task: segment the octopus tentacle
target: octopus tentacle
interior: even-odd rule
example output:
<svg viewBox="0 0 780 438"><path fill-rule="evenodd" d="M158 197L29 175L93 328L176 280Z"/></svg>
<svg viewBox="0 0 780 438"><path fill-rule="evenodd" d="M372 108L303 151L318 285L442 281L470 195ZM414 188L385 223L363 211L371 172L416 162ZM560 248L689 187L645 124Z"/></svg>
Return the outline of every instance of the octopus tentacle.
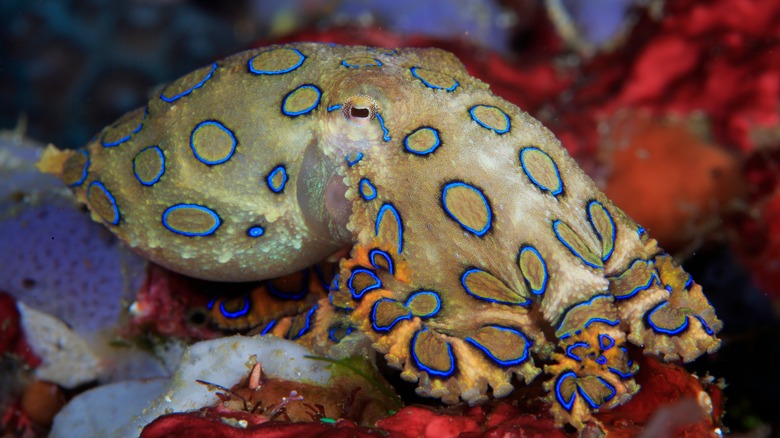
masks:
<svg viewBox="0 0 780 438"><path fill-rule="evenodd" d="M413 289L405 277L408 266L402 257L388 258L389 252L382 249L383 245L375 241L372 247L355 246L351 259L343 261L341 267L342 287L335 294L350 302L351 320L374 341L374 347L383 354L390 365L402 370L401 375L405 380L418 383L418 394L442 399L446 403L456 403L461 399L474 403L485 401L489 392L496 397L506 396L513 390L511 380L514 373L528 384L542 371L533 364L531 351L539 348L534 345L534 338L543 340L543 333L533 330L533 322L529 319L524 322L515 314L508 312L505 317L506 325L485 324L470 330L452 330L455 322L441 318L440 311L445 304L437 291L429 289ZM377 250L382 254L377 264Z"/></svg>
<svg viewBox="0 0 780 438"><path fill-rule="evenodd" d="M552 411L558 424L569 423L580 429L592 414L602 409L610 409L629 400L639 389L632 376L639 370L631 360L625 345L625 335L620 328L598 321L574 332L563 339L560 345L562 351L553 355L554 364L545 366L544 370L553 377L543 384L549 393L548 400L553 406Z"/></svg>
<svg viewBox="0 0 780 438"><path fill-rule="evenodd" d="M231 332L252 332L259 328L261 332L270 323L286 316L296 315L308 310L328 294L328 284L333 277L336 264L323 262L309 268L280 277L257 283L252 289L237 296L216 296L207 305L209 323L217 330Z"/></svg>

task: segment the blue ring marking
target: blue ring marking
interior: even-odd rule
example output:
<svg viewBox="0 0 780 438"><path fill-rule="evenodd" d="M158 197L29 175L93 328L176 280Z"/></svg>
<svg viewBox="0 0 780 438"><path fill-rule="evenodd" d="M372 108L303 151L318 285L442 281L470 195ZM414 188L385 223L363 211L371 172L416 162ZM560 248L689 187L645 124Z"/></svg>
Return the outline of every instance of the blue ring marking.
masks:
<svg viewBox="0 0 780 438"><path fill-rule="evenodd" d="M353 270L347 283L347 286L353 298L357 300L362 298L365 294L365 293L382 287L381 281L373 271L363 268L358 268ZM374 279L375 283L366 287L360 291L356 291L353 285L354 278L357 273L365 273Z"/></svg>
<svg viewBox="0 0 780 438"><path fill-rule="evenodd" d="M447 377L451 375L455 370L456 366L454 357L452 352L452 348L450 344L445 341L447 348L447 352L450 359L451 366L449 370L441 371L432 369L421 363L417 357L414 347L416 343L418 337L420 333L427 330L427 328L423 328L421 331L416 332L412 340L412 344L410 349L412 357L416 363L417 367L433 376Z"/></svg>
<svg viewBox="0 0 780 438"><path fill-rule="evenodd" d="M588 328L593 324L598 322L606 324L610 326L614 326L618 325L620 321L618 320L611 320L604 318L599 317L596 317L588 319L584 326L586 328Z"/></svg>
<svg viewBox="0 0 780 438"><path fill-rule="evenodd" d="M599 345L601 349L605 351L611 349L615 344L615 343L614 339L610 336L606 334L599 334L598 337Z"/></svg>
<svg viewBox="0 0 780 438"><path fill-rule="evenodd" d="M217 299L216 297L213 297L209 302L207 305L207 309L210 310L212 310L215 303Z"/></svg>
<svg viewBox="0 0 780 438"><path fill-rule="evenodd" d="M131 138L132 134L137 133L140 129L143 123L142 121L138 127L134 129L131 133L119 139L112 142L105 142L105 135L101 137L101 145L104 147L114 147L119 145L127 141Z"/></svg>
<svg viewBox="0 0 780 438"><path fill-rule="evenodd" d="M558 239L571 253L582 261L586 265L595 269L600 269L604 266L599 266L592 263L584 259L568 242L563 239L558 230L558 226L563 222L560 220L555 220L552 225L554 233Z"/></svg>
<svg viewBox="0 0 780 438"><path fill-rule="evenodd" d="M578 307L583 306L588 306L592 304L596 299L605 298L612 298L612 294L604 293L595 295L586 301L573 305L563 312L564 317L562 318L560 323L556 329L556 332L560 330L562 326L566 319L566 315ZM568 334L558 339L563 340ZM578 330L574 334L578 334L582 331ZM592 320L589 320L586 324L586 329L588 324ZM602 318L591 318L594 320ZM614 323L609 325L615 325ZM613 321L605 320L611 322Z"/></svg>
<svg viewBox="0 0 780 438"><path fill-rule="evenodd" d="M306 58L301 52L296 49L292 49L288 48L287 50L291 50L297 53L300 57L299 61L292 66L286 69L282 70L257 70L252 67L252 62L256 57L269 52L269 51L264 52L257 55L253 57L249 60L247 65L250 72L259 75L276 75L288 73L295 70L302 65ZM273 50L279 50L278 48Z"/></svg>
<svg viewBox="0 0 780 438"><path fill-rule="evenodd" d="M687 315L682 315L686 317L685 318L683 324L679 327L675 329L666 329L657 326L652 322L651 318L654 313L662 307L668 304L668 301L663 301L650 310L645 314L645 319L647 323L655 332L671 336L677 335L683 332L688 328L689 324L689 320Z"/></svg>
<svg viewBox="0 0 780 438"><path fill-rule="evenodd" d="M435 89L439 89L444 90L450 92L454 91L459 85L459 82L453 78L451 78L455 83L454 85L448 88L444 88L430 83L428 82L417 74L417 69L420 67L412 67L410 70L413 76L421 81L425 85L430 88Z"/></svg>
<svg viewBox="0 0 780 438"><path fill-rule="evenodd" d="M333 112L332 111L340 109L342 106L342 104L336 104L327 108L328 113L329 112Z"/></svg>
<svg viewBox="0 0 780 438"><path fill-rule="evenodd" d="M340 329L342 327L336 327L331 329L330 328L328 336L330 340L337 343L341 341L338 339L335 336L336 331ZM353 327L348 327L345 331L344 335L341 339L342 339L347 336L354 330Z"/></svg>
<svg viewBox="0 0 780 438"><path fill-rule="evenodd" d="M119 145L129 140L133 134L137 133L142 129L144 121L146 120L148 113L148 106L144 110L144 114L142 118L137 127L132 130L130 134L126 135L126 136L112 142L106 143L104 139L105 139L105 133L101 138L100 142L103 147L114 147Z"/></svg>
<svg viewBox="0 0 780 438"><path fill-rule="evenodd" d="M521 332L512 328L495 325L491 325L490 327L510 332L518 335L523 338L525 342L522 356L518 358L509 360L502 360L494 356L487 348L480 344L477 340L467 336L464 340L470 343L479 349L491 359L500 365L505 366L511 366L518 365L528 359L529 352L529 348L531 344L527 337Z"/></svg>
<svg viewBox="0 0 780 438"><path fill-rule="evenodd" d="M697 319L698 319L706 333L711 336L714 335L714 331L712 330L701 316L697 315L692 315Z"/></svg>
<svg viewBox="0 0 780 438"><path fill-rule="evenodd" d="M75 187L81 185L86 179L88 175L88 169L91 163L91 162L87 149L80 149L76 152L82 154L86 157L86 161L82 170L82 174L80 178L76 182L69 184L69 187Z"/></svg>
<svg viewBox="0 0 780 438"><path fill-rule="evenodd" d="M549 192L551 195L556 196L563 193L563 184L557 164L546 152L537 147L528 147L521 150L519 154L519 158L520 164L524 172L535 186L536 185L541 190ZM543 185L533 177L533 176L527 169L524 157L526 151L530 151L532 150L536 150L542 153L549 158L553 165L557 179L558 179L559 187L554 191Z"/></svg>
<svg viewBox="0 0 780 438"><path fill-rule="evenodd" d="M302 336L308 332L311 326L311 318L313 314L317 309L319 305L315 305L305 314L305 325L290 339L293 340L299 339Z"/></svg>
<svg viewBox="0 0 780 438"><path fill-rule="evenodd" d="M641 237L641 235L645 232L645 228L640 226L637 230L637 235Z"/></svg>
<svg viewBox="0 0 780 438"><path fill-rule="evenodd" d="M351 167L358 163L364 156L361 152L354 153L354 152L344 157L349 167ZM355 154L355 158L350 158L350 157L353 153Z"/></svg>
<svg viewBox="0 0 780 438"><path fill-rule="evenodd" d="M221 314L225 317L231 319L239 318L244 316L248 314L251 308L249 296L245 295L242 297L244 300L244 307L234 312L228 311L225 307L225 302L224 300L220 303L219 308Z"/></svg>
<svg viewBox="0 0 780 438"><path fill-rule="evenodd" d="M426 156L432 153L441 145L441 141L439 133L437 129L428 126L424 126L417 129L405 137L404 142L404 149L408 152L420 156ZM416 151L409 148L408 141L409 137L424 129L429 130L433 132L435 136L436 140L435 144L423 151Z"/></svg>
<svg viewBox="0 0 780 438"><path fill-rule="evenodd" d="M489 230L492 224L492 209L487 199L479 188L459 181L447 183L443 188L441 198L443 208L448 215L464 229L480 237L484 236ZM446 199L448 190L459 186L466 187L479 195L487 212L487 219L485 225L479 230L474 229L461 222L448 208Z"/></svg>
<svg viewBox="0 0 780 438"><path fill-rule="evenodd" d="M664 289L665 289L670 293L674 292L673 291L673 289L671 285L664 285Z"/></svg>
<svg viewBox="0 0 780 438"><path fill-rule="evenodd" d="M181 204L177 204L167 208L162 216L162 224L170 231L182 235L191 237L212 235L221 224L221 220L217 213L206 207L196 204L187 204L183 203ZM194 233L175 229L168 225L167 220L168 215L172 212L182 208L199 210L208 213L214 220L215 224L208 230L204 232Z"/></svg>
<svg viewBox="0 0 780 438"><path fill-rule="evenodd" d="M282 102L281 109L282 113L290 117L295 117L306 114L314 110L319 104L321 100L322 93L320 89L314 85L308 84L304 84L289 92L285 97ZM317 98L315 102L310 106L301 110L297 111L288 112L285 108L286 103L289 97L294 93L305 88L307 88L315 90L317 94Z"/></svg>
<svg viewBox="0 0 780 438"><path fill-rule="evenodd" d="M595 362L601 365L605 365L607 362L607 360L605 356L601 355L595 359Z"/></svg>
<svg viewBox="0 0 780 438"><path fill-rule="evenodd" d="M275 193L282 193L288 180L288 175L286 169L284 165L277 165L266 177L266 181L268 186L271 191ZM273 182L275 176L280 173L282 174L282 180L279 186L275 186Z"/></svg>
<svg viewBox="0 0 780 438"><path fill-rule="evenodd" d="M600 240L604 241L604 236L601 236L600 231L596 227L592 217L590 213L590 206L595 203L599 205L604 211L612 227L612 233L611 238L612 242L612 246L608 253L602 256L602 261L606 262L610 257L614 251L616 244L617 230L616 225L610 213L603 204L596 200L591 200L593 201L589 202L587 207L588 213L588 218L591 225L596 232Z"/></svg>
<svg viewBox="0 0 780 438"><path fill-rule="evenodd" d="M403 247L403 223L399 213L393 205L388 203L384 203L377 214L377 217L375 225L375 235L378 236L379 234L380 225L385 216L385 214L388 210L393 215L395 219L397 224L398 234L398 248L397 253L401 254Z"/></svg>
<svg viewBox="0 0 780 438"><path fill-rule="evenodd" d="M613 385L608 382L602 378L598 376L595 376L612 391L610 395L604 399L604 402L608 402L616 395L616 391Z"/></svg>
<svg viewBox="0 0 780 438"><path fill-rule="evenodd" d="M127 134L126 136L112 142L105 142L105 133L101 138L100 142L103 147L114 147L119 145L129 140L132 136L140 131L146 118L148 114L148 107L144 109L144 114L142 118L137 127L132 130L131 133ZM116 125L113 127L116 128Z"/></svg>
<svg viewBox="0 0 780 438"><path fill-rule="evenodd" d="M343 60L341 61L341 65L351 69L361 68L362 67L370 67L374 66L379 67L383 66L382 62L379 60L375 58L372 59L377 63L375 65L365 64L351 64L346 61L348 60Z"/></svg>
<svg viewBox="0 0 780 438"><path fill-rule="evenodd" d="M396 301L388 298L383 298L376 301L372 307L372 310L370 316L371 324L373 329L378 332L388 332L399 322L403 320L410 320L412 317L411 311L404 315L399 316L394 320L386 327L379 327L376 323L376 314L378 306L380 302L391 301Z"/></svg>
<svg viewBox="0 0 780 438"><path fill-rule="evenodd" d="M584 400L589 404L592 409L597 409L599 405L596 404L586 392L582 390L582 388L577 385L577 391Z"/></svg>
<svg viewBox="0 0 780 438"><path fill-rule="evenodd" d="M89 184L87 192L87 196L88 200L92 197L90 196L93 186L98 187L105 195L108 199L112 207L114 214L114 219L108 222L112 225L117 225L120 219L120 213L116 201L114 197L106 188L102 182L96 180Z"/></svg>
<svg viewBox="0 0 780 438"><path fill-rule="evenodd" d="M338 291L339 289L338 282L339 284L340 273L336 273L327 288L329 292Z"/></svg>
<svg viewBox="0 0 780 438"><path fill-rule="evenodd" d="M410 303L413 301L414 297L421 295L431 295L435 297L437 304L436 308L428 314L418 314L414 315L424 319L431 317L435 315L440 311L441 307L441 300L437 292L425 290L421 290L411 294L407 299L405 303L405 306L409 307Z"/></svg>
<svg viewBox="0 0 780 438"><path fill-rule="evenodd" d="M689 275L684 286L684 290L689 290L693 282L692 276Z"/></svg>
<svg viewBox="0 0 780 438"><path fill-rule="evenodd" d="M254 225L247 229L247 234L249 237L256 238L261 236L264 234L264 230L262 226L256 225Z"/></svg>
<svg viewBox="0 0 780 438"><path fill-rule="evenodd" d="M237 140L233 132L220 122L213 120L207 120L199 123L192 131L190 137L190 146L196 158L203 163L209 165L209 166L223 163L230 159L234 153L237 145ZM225 158L218 160L210 161L203 158L199 155L193 142L195 133L202 127L207 125L211 125L215 126L228 134L232 141L231 149Z"/></svg>
<svg viewBox="0 0 780 438"><path fill-rule="evenodd" d="M628 355L628 351L626 347L619 347L622 352L626 355ZM633 362L633 360L629 358L627 365L630 368L632 366Z"/></svg>
<svg viewBox="0 0 780 438"><path fill-rule="evenodd" d="M272 330L272 328L276 325L277 321L275 320L271 320L262 331L260 334L260 336L264 336L265 335Z"/></svg>
<svg viewBox="0 0 780 438"><path fill-rule="evenodd" d="M376 248L369 251L369 260L372 266L377 269L382 269L376 262L376 255L380 256L385 259L388 267L388 271L390 275L394 275L394 263L392 257L386 252Z"/></svg>
<svg viewBox="0 0 780 438"><path fill-rule="evenodd" d="M615 296L615 300L623 300L632 298L640 292L646 290L652 286L656 281L660 281L657 276L657 275L654 271L648 281L646 285L640 285L634 288L630 293L625 295ZM641 262L645 260L638 260L633 263Z"/></svg>
<svg viewBox="0 0 780 438"><path fill-rule="evenodd" d="M508 302L487 298L476 294L472 292L466 284L466 278L470 275L474 273L481 272L488 272L481 269L475 268L465 270L461 277L461 282L462 286L467 293L472 296L480 300L489 302L493 302L498 304L511 305L515 305L523 307L527 307L531 304L530 300L526 299L526 301L521 303Z"/></svg>
<svg viewBox="0 0 780 438"><path fill-rule="evenodd" d="M566 348L566 356L567 356L579 362L581 361L581 357L578 356L571 351L575 349L576 348L583 347L588 348L590 347L588 343L584 342L576 342Z"/></svg>
<svg viewBox="0 0 780 438"><path fill-rule="evenodd" d="M272 281L267 281L265 284L268 290L271 295L284 300L298 300L304 298L309 291L309 286L310 274L308 269L302 271L303 273L301 284L301 289L298 291L289 292L280 290L273 285Z"/></svg>
<svg viewBox="0 0 780 438"><path fill-rule="evenodd" d="M632 374L630 370L628 372L624 373L617 369L616 368L608 367L607 369L614 374L615 374L624 379L632 378ZM630 364L629 362L629 366L630 368Z"/></svg>
<svg viewBox="0 0 780 438"><path fill-rule="evenodd" d="M325 273L324 273L321 265L317 264L313 266L313 269L319 282L321 286L324 290L329 291L329 284L328 280L325 279Z"/></svg>
<svg viewBox="0 0 780 438"><path fill-rule="evenodd" d="M359 182L359 191L364 200L369 201L375 199L377 196L377 191L375 186L366 178L362 178Z"/></svg>
<svg viewBox="0 0 780 438"><path fill-rule="evenodd" d="M335 309L340 310L353 311L354 309L355 308L346 305L340 306L334 303L333 299L335 295L336 294L332 293L328 295L329 304L330 303Z"/></svg>
<svg viewBox="0 0 780 438"><path fill-rule="evenodd" d="M572 371L567 371L559 376L556 382L555 388L556 398L559 403L563 406L566 411L571 411L573 405L576 397L577 392L576 390L572 392L571 397L568 401L564 400L563 396L560 390L562 384L565 380L569 378L574 378L576 381L576 374Z"/></svg>
<svg viewBox="0 0 780 438"><path fill-rule="evenodd" d="M590 405L592 409L597 409L601 405L596 404L586 392L578 385L577 391L586 401ZM615 396L616 392L615 388L610 384L602 378L598 376L596 376L601 382L611 390L611 394L603 400L607 402Z"/></svg>
<svg viewBox="0 0 780 438"><path fill-rule="evenodd" d="M522 248L518 254L518 264L519 266L519 261L523 253L527 250L532 251L537 257L541 262L543 268L544 274L543 284L538 290L531 287L530 282L526 281L532 293L536 295L541 295L545 292L548 281L549 280L549 276L545 260L538 251L537 249L532 246L528 245Z"/></svg>
<svg viewBox="0 0 780 438"><path fill-rule="evenodd" d="M391 139L389 132L385 126L384 120L380 113L376 113L375 117L376 117L384 134L382 139L386 142L390 141Z"/></svg>
<svg viewBox="0 0 780 438"><path fill-rule="evenodd" d="M160 170L156 176L151 181L147 182L142 181L140 177L137 172L136 167L135 158L133 161L133 168L134 174L137 180L143 185L148 186L152 186L158 182L165 171L165 158L164 154L161 149L157 146L149 146L139 151L136 157L145 151L151 149L155 150L158 154L160 158L161 162Z"/></svg>
<svg viewBox="0 0 780 438"><path fill-rule="evenodd" d="M509 132L511 128L511 122L509 116L505 112L494 106L490 105L475 105L468 111L472 119L481 126L486 129L491 130L499 134L503 134ZM488 108L494 108L501 112L504 116L506 121L507 129L499 130L494 128L486 124L477 118L474 114L475 109L480 106Z"/></svg>
<svg viewBox="0 0 780 438"><path fill-rule="evenodd" d="M160 98L166 102L171 103L178 99L188 95L192 93L196 89L200 88L210 79L217 68L217 63L215 62L211 65L211 69L204 78L191 88L171 97L165 96L165 88L160 94Z"/></svg>
<svg viewBox="0 0 780 438"><path fill-rule="evenodd" d="M331 341L338 343L340 341L335 336L336 331L340 329L342 327L334 327L336 328L331 328L328 333L328 336Z"/></svg>
<svg viewBox="0 0 780 438"><path fill-rule="evenodd" d="M148 107L144 107L144 114L139 124L131 133L131 134L135 134L139 132L142 129L144 121L145 121L148 115Z"/></svg>

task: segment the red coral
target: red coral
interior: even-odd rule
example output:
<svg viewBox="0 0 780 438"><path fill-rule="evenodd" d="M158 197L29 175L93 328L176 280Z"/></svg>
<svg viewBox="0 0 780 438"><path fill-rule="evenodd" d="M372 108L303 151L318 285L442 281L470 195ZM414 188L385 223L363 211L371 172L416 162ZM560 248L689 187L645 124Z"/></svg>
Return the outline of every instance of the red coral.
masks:
<svg viewBox="0 0 780 438"><path fill-rule="evenodd" d="M604 123L604 151L610 165L604 189L605 194L631 217L643 226L668 251L682 251L721 224L719 219L731 203L742 195L744 186L739 162L736 156L702 140L686 122L661 120L648 114L634 112L622 114ZM658 178L659 169L663 169L663 178Z"/></svg>
<svg viewBox="0 0 780 438"><path fill-rule="evenodd" d="M25 438L32 438L43 435L44 424L47 418L52 415L62 406L58 399L57 407L53 409L46 395L35 394L35 390L43 387L35 382L24 388L25 380L20 380L9 385L10 382L1 382L4 386L6 393L0 395L0 432L4 431L13 435ZM0 291L0 358L11 357L11 362L24 368L35 368L41 364L41 359L35 355L25 338L21 325L21 318L15 298L4 291ZM9 373L1 379L11 379L13 373ZM55 385L44 384L49 389ZM40 409L42 403L47 406Z"/></svg>
<svg viewBox="0 0 780 438"><path fill-rule="evenodd" d="M675 81L692 72L699 61L698 47L691 42L681 36L673 34L659 37L649 42L633 66L632 72L616 102L618 105L629 106L654 101L671 87Z"/></svg>
<svg viewBox="0 0 780 438"><path fill-rule="evenodd" d="M0 355L11 354L21 358L26 365L33 368L37 367L41 363L41 359L36 356L26 341L20 325L20 316L15 299L9 294L0 290L0 323L0 351Z"/></svg>
<svg viewBox="0 0 780 438"><path fill-rule="evenodd" d="M405 437L446 438L457 437L463 432L480 432L480 422L467 414L455 414L439 413L433 410L421 407L410 406L404 408L392 416L377 422L377 428Z"/></svg>
<svg viewBox="0 0 780 438"><path fill-rule="evenodd" d="M134 317L127 331L130 336L141 331L148 330L159 335L198 339L210 339L218 335L202 323L196 324L191 321L190 316L193 311L200 311L204 320L208 296L197 291L193 284L199 281L173 272L150 262L145 282L137 294L133 309Z"/></svg>
<svg viewBox="0 0 780 438"><path fill-rule="evenodd" d="M238 411L226 411L218 406L193 412L172 414L160 417L145 428L142 437L151 438L166 436L284 437L307 436L337 437L348 436L380 436L406 438L456 438L501 437L552 438L572 436L556 426L546 405L536 402L528 404L528 395L519 390L508 401L495 400L485 406L444 408L438 409L416 406L408 406L388 417L376 422L375 428L357 427L353 422L341 419L332 426L321 421L293 422L269 421L261 415ZM644 430L652 436L677 436L698 437L713 436L714 430L720 423L723 399L720 389L712 383L704 384L680 366L662 363L633 350L639 357L640 371L636 376L643 389L626 404L596 415L597 421L586 425L588 429L618 437L636 436ZM236 421L242 421L244 426L236 426ZM708 406L709 413L701 406Z"/></svg>
<svg viewBox="0 0 780 438"><path fill-rule="evenodd" d="M623 437L636 436L645 429L661 430L665 427L671 427L670 434L650 434L646 436L663 436L700 437L715 436L714 429L720 426L720 420L723 414L723 397L720 388L714 383L705 384L678 365L664 363L644 355L640 361L640 370L635 379L643 388L626 404L598 414L597 418L606 426L610 436ZM679 409L687 415L665 424L671 419L664 407ZM706 412L704 407L697 412L696 406L706 405L708 399L711 412ZM695 404L691 406L688 400L694 400Z"/></svg>
<svg viewBox="0 0 780 438"><path fill-rule="evenodd" d="M292 423L274 421L257 424L250 423L246 426L232 425L224 421L224 417L218 415L211 410L206 410L193 413L178 413L166 415L160 417L145 427L141 434L141 438L185 437L190 438L209 438L213 437L236 438L278 438L291 437L334 438L361 438L384 437L391 438L398 435L391 435L382 434L375 430L359 427L348 421L342 420L332 425L321 422L314 422ZM247 419L237 419L247 421Z"/></svg>
<svg viewBox="0 0 780 438"><path fill-rule="evenodd" d="M747 219L742 225L741 229L744 239L735 244L743 261L750 270L754 280L761 289L771 294L776 298L780 298L780 189L778 189L770 199L761 207L757 209L755 216Z"/></svg>
<svg viewBox="0 0 780 438"><path fill-rule="evenodd" d="M752 150L754 146L750 133L756 127L777 126L780 121L780 51L776 50L777 40L780 35L780 4L772 0L716 0L705 2L682 0L669 3L664 18L658 25L655 33L663 36L650 39L642 48L616 98L604 108L608 110L624 107L646 106L660 112L676 112L688 114L694 111L703 111L712 119L719 142L729 145L736 145L743 150ZM629 46L636 51L636 44Z"/></svg>
<svg viewBox="0 0 780 438"><path fill-rule="evenodd" d="M441 412L417 406L408 406L392 416L377 422L377 428L397 434L402 437L443 438L453 437L468 438L484 437L489 438L497 437L556 438L569 436L560 429L556 427L553 420L546 411L542 410L538 413L530 413L508 402L500 402L490 406L482 406L446 412Z"/></svg>
<svg viewBox="0 0 780 438"><path fill-rule="evenodd" d="M16 345L20 339L21 329L19 324L20 320L20 316L17 308L15 299L8 293L0 291L0 320L4 323L0 325L0 352L5 353L13 352L16 348Z"/></svg>

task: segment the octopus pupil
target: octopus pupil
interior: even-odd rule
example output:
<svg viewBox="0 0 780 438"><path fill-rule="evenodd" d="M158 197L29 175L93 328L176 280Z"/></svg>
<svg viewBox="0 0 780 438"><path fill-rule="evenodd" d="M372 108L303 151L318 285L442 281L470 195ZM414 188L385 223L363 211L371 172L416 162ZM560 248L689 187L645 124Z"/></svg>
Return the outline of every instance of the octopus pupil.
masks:
<svg viewBox="0 0 780 438"><path fill-rule="evenodd" d="M364 118L368 118L370 115L370 110L366 108L358 108L352 107L350 113L351 117Z"/></svg>

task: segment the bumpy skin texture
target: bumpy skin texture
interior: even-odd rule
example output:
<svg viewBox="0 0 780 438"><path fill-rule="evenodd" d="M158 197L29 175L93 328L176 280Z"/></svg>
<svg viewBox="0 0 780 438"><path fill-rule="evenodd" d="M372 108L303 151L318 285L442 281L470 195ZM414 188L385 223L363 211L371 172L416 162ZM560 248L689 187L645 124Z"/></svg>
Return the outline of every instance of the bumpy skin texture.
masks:
<svg viewBox="0 0 780 438"><path fill-rule="evenodd" d="M546 128L519 108L491 94L486 84L469 76L455 57L437 49L383 49L295 43L243 52L188 75L166 87L159 96L99 134L84 150L63 152L50 147L40 163L43 170L60 175L99 220L140 253L174 270L202 278L231 281L272 279L315 264L345 245L352 245L351 256L342 260L328 296L298 316L253 323L258 332L276 334L321 347L354 331L365 333L404 379L418 383L418 393L451 402L477 403L512 392L514 374L528 385L544 371L550 403L558 421L581 427L594 410L620 405L638 390L626 344L630 342L666 360L691 360L720 346L715 335L722 325L696 283L634 222L602 195ZM254 296L252 305L261 313L262 301Z"/></svg>

